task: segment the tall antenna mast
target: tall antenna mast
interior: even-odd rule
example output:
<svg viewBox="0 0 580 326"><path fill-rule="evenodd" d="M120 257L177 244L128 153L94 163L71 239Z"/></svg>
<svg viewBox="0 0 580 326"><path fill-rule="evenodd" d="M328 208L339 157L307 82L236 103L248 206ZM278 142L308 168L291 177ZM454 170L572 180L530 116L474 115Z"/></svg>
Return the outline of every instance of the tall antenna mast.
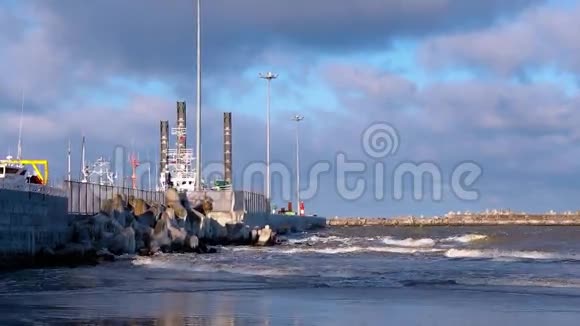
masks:
<svg viewBox="0 0 580 326"><path fill-rule="evenodd" d="M132 181L132 189L137 189L137 179L136 172L137 168L140 164L139 160L137 156L136 157L133 151L132 155L131 153L129 159L131 165L132 171L131 179Z"/></svg>
<svg viewBox="0 0 580 326"><path fill-rule="evenodd" d="M201 167L201 4L201 0L197 0L197 72L196 117L196 165L195 169L196 173L195 190L200 191L201 189L201 178L202 174Z"/></svg>
<svg viewBox="0 0 580 326"><path fill-rule="evenodd" d="M71 142L69 138L68 145L67 162L68 163L67 168L67 180L70 181L71 181Z"/></svg>
<svg viewBox="0 0 580 326"><path fill-rule="evenodd" d="M147 148L146 153L146 157L148 172L148 190L150 191L152 190L151 173L151 163L149 159L149 151Z"/></svg>
<svg viewBox="0 0 580 326"><path fill-rule="evenodd" d="M85 151L86 153L85 146L85 138L83 135L82 140L82 144L81 165L82 163L81 170L81 174L82 182L87 182L86 173L86 164Z"/></svg>
<svg viewBox="0 0 580 326"><path fill-rule="evenodd" d="M157 160L155 160L155 176L158 176L160 172L159 171L159 164ZM155 182L156 184L156 188L154 189L158 189L159 187L159 180L157 180L157 177ZM156 156L157 158L157 155Z"/></svg>
<svg viewBox="0 0 580 326"><path fill-rule="evenodd" d="M23 120L24 100L24 91L22 88L21 93L21 112L19 124L19 132L17 150L17 160L21 160L22 156L22 136Z"/></svg>

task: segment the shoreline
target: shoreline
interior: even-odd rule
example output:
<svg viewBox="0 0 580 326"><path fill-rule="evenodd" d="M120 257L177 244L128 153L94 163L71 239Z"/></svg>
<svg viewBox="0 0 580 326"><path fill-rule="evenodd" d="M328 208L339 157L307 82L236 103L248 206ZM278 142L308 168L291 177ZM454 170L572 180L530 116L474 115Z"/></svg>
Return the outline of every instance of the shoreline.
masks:
<svg viewBox="0 0 580 326"><path fill-rule="evenodd" d="M453 226L502 226L511 225L534 226L580 226L580 214L479 214L450 215L442 217L438 217L420 218L412 216L406 217L394 217L390 218L386 217L335 217L327 219L327 226L337 226L341 227L356 226L380 226L403 227Z"/></svg>

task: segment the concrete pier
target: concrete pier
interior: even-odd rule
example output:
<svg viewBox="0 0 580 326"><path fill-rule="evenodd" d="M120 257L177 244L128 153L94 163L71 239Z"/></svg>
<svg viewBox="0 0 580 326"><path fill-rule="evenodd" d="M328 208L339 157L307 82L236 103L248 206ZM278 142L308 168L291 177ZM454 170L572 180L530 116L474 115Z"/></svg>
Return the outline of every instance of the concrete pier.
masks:
<svg viewBox="0 0 580 326"><path fill-rule="evenodd" d="M270 214L269 209L269 205L264 194L245 191L204 191L202 192L189 194L189 201L194 205L199 202L205 197L211 198L213 205L213 209L207 216L216 220L220 225L224 226L228 224L242 223L252 228L261 228L269 225L271 229L278 233L297 232L326 227L327 222L325 217Z"/></svg>
<svg viewBox="0 0 580 326"><path fill-rule="evenodd" d="M32 257L44 248L53 248L68 241L69 231L68 227L67 200L64 192L59 189L26 184L19 187L23 189L0 188L0 267L16 260Z"/></svg>
<svg viewBox="0 0 580 326"><path fill-rule="evenodd" d="M78 249L86 245L88 232L79 232L81 223L88 220L95 221L100 220L92 215L111 211L111 202L115 203L115 198L122 198L123 207L131 205L131 200L141 199L143 203L154 202L162 209L166 208L167 197L165 193L136 190L124 191L125 188L102 186L88 183L68 182L61 188L46 187L35 185L23 185L16 189L0 187L0 268L11 266L24 266L34 264L38 254L62 249L63 245ZM268 210L269 205L263 194L243 191L205 191L183 194L191 209L210 200L212 207L202 219L203 230L197 233L198 239L220 241L232 235L230 231L237 226L243 225L241 230L262 229L267 226L277 234L296 232L326 227L326 219L322 217L282 215L272 214ZM133 224L127 222L126 216L135 215L128 220L135 220L138 213L147 215L148 211L137 213L135 205L131 214L121 210L114 214L119 218L120 231L127 232L131 231ZM124 239L134 238L131 243L135 244L139 237L123 234ZM177 215L173 206L170 216ZM79 242L81 235L86 242ZM158 216L149 214L154 219ZM127 231L123 227L131 229Z"/></svg>
<svg viewBox="0 0 580 326"><path fill-rule="evenodd" d="M437 217L421 218L412 216L387 218L349 217L335 217L327 220L327 225L332 226L389 226L412 227L435 226L484 226L507 225L535 225L548 226L571 225L580 225L580 213L568 214L538 214L516 213L511 213L507 214L468 214L448 215L441 217Z"/></svg>

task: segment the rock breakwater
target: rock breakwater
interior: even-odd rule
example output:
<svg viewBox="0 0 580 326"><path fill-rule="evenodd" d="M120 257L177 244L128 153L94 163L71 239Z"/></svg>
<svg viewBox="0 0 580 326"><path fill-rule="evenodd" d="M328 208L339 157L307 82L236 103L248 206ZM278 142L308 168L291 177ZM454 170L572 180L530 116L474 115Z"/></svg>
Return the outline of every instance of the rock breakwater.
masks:
<svg viewBox="0 0 580 326"><path fill-rule="evenodd" d="M262 229L253 229L241 223L221 224L206 215L213 209L211 198L206 198L192 205L186 197L173 189L168 189L165 194L166 205L118 195L104 202L100 213L93 216L74 217L70 223L71 241L55 250L43 250L37 260L45 265L56 264L61 265L95 263L106 260L114 260L115 256L125 254L153 255L160 252L180 252L211 253L216 251L213 245L273 245L276 241L276 233L267 226Z"/></svg>
<svg viewBox="0 0 580 326"><path fill-rule="evenodd" d="M548 226L571 225L580 225L580 214L537 214L515 213L507 214L456 214L439 217L416 217L412 216L404 217L382 218L346 217L336 217L327 220L327 225L332 226L398 226L402 227L441 226L483 226L506 225L541 225Z"/></svg>

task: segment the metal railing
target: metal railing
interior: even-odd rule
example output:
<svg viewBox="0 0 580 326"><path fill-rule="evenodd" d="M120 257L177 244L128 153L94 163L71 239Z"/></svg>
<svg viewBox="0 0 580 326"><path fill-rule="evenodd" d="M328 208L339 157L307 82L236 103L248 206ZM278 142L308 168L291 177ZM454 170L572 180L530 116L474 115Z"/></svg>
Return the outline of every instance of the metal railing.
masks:
<svg viewBox="0 0 580 326"><path fill-rule="evenodd" d="M243 191L236 191L236 199L239 200L239 197L242 197L243 203L243 211L250 213L269 213L269 203L264 194L255 192Z"/></svg>
<svg viewBox="0 0 580 326"><path fill-rule="evenodd" d="M104 201L112 198L117 195L121 195L125 198L133 197L137 199L142 199L146 201L153 201L164 204L165 200L165 196L163 192L142 190L125 187L111 186L73 181L65 181L63 187L68 199L68 210L69 214L84 215L93 215L98 213L101 209Z"/></svg>

